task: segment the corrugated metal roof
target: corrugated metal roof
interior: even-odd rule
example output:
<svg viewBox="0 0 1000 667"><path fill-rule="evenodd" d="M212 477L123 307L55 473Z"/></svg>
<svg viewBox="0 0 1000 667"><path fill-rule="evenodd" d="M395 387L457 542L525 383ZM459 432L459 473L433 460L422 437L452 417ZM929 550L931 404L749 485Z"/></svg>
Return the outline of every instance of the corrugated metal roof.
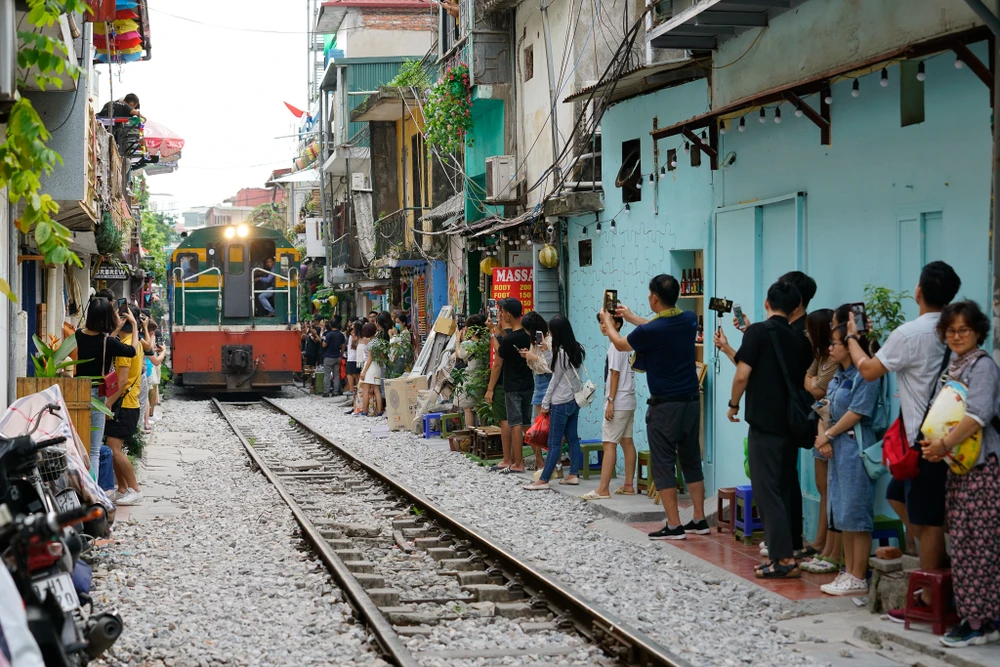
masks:
<svg viewBox="0 0 1000 667"><path fill-rule="evenodd" d="M403 59L387 59L382 61L364 62L348 64L347 69L347 107L346 112L365 102L370 96L349 95L354 92L377 91L379 87L386 85L398 74L403 63ZM350 122L348 126L348 137L354 137L367 128L367 122ZM363 137L357 145L367 147L370 143L368 137Z"/></svg>

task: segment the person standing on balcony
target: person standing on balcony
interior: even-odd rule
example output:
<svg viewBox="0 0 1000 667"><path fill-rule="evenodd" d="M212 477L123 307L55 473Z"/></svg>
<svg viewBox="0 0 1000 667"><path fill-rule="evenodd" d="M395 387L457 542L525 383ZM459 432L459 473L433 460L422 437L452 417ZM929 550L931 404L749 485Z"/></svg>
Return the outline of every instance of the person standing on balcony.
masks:
<svg viewBox="0 0 1000 667"><path fill-rule="evenodd" d="M112 102L108 102L102 109L99 115L102 118L126 118L135 116L145 120L139 111L140 107L139 97L133 93L129 93L123 99Z"/></svg>
<svg viewBox="0 0 1000 667"><path fill-rule="evenodd" d="M273 272L275 261L274 257L269 257L264 260L263 269L268 273L258 273L255 279L255 290L266 290L258 293L258 301L269 317L275 316L275 310L272 304L272 300L274 296L274 289L276 281Z"/></svg>

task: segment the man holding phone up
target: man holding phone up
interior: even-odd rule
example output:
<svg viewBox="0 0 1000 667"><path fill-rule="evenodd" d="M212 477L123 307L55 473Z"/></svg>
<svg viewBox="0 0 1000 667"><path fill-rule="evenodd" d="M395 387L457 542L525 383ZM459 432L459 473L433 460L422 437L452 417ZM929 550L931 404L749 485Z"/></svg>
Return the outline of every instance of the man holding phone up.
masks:
<svg viewBox="0 0 1000 667"><path fill-rule="evenodd" d="M649 282L648 304L656 316L649 320L636 316L626 307L619 304L616 314L637 327L624 339L615 327L612 314L603 309L599 314L611 344L619 351L634 351L633 370L646 374L650 393L646 418L652 476L668 519L664 528L649 534L650 539L684 540L687 533L710 534L710 529L704 515L705 493L699 439L701 411L695 347L698 322L695 313L676 308L680 287L675 277L660 273ZM678 459L693 502L694 519L685 525L681 524L678 507L675 469Z"/></svg>
<svg viewBox="0 0 1000 667"><path fill-rule="evenodd" d="M499 345L491 372L489 384L485 397L486 403L492 403L494 391L502 373L502 386L504 391L508 425L511 430L509 445L505 444L504 463L510 463L498 471L505 474L524 471L523 459L524 427L530 425L533 414L531 402L534 389L533 373L520 351L530 349L531 339L521 324L522 304L517 298L509 298L498 302L498 312L501 328L511 330L501 337L497 337Z"/></svg>

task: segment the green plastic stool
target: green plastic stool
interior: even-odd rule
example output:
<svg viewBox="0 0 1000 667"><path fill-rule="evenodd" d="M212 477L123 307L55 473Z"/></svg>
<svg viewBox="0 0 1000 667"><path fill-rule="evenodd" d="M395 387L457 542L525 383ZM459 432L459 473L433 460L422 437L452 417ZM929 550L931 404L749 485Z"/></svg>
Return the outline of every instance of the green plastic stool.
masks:
<svg viewBox="0 0 1000 667"><path fill-rule="evenodd" d="M583 465L581 471L581 475L585 480L589 480L591 472L595 472L600 473L603 462L603 441L588 441L586 442L581 442L581 449L583 456ZM590 458L590 452L597 452L597 459L596 463L592 464ZM612 478L616 478L616 471L612 471Z"/></svg>
<svg viewBox="0 0 1000 667"><path fill-rule="evenodd" d="M637 451L636 480L636 491L648 491L652 483L650 461L650 454L648 450Z"/></svg>
<svg viewBox="0 0 1000 667"><path fill-rule="evenodd" d="M905 551L906 547L906 541L905 528L903 522L897 518L892 518L882 515L877 515L874 521L874 527L871 533L872 537L872 553L881 545L881 540L897 539L897 545L901 550Z"/></svg>

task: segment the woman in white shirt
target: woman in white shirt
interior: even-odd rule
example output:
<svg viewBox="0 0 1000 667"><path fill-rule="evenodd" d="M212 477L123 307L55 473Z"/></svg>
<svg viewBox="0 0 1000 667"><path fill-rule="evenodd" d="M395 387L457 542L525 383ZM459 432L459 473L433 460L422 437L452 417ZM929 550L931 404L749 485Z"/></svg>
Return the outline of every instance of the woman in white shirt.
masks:
<svg viewBox="0 0 1000 667"><path fill-rule="evenodd" d="M360 322L354 321L351 326L348 341L346 369L347 379L347 395L354 395L356 391L359 372L357 350L361 336L361 330L362 326Z"/></svg>

